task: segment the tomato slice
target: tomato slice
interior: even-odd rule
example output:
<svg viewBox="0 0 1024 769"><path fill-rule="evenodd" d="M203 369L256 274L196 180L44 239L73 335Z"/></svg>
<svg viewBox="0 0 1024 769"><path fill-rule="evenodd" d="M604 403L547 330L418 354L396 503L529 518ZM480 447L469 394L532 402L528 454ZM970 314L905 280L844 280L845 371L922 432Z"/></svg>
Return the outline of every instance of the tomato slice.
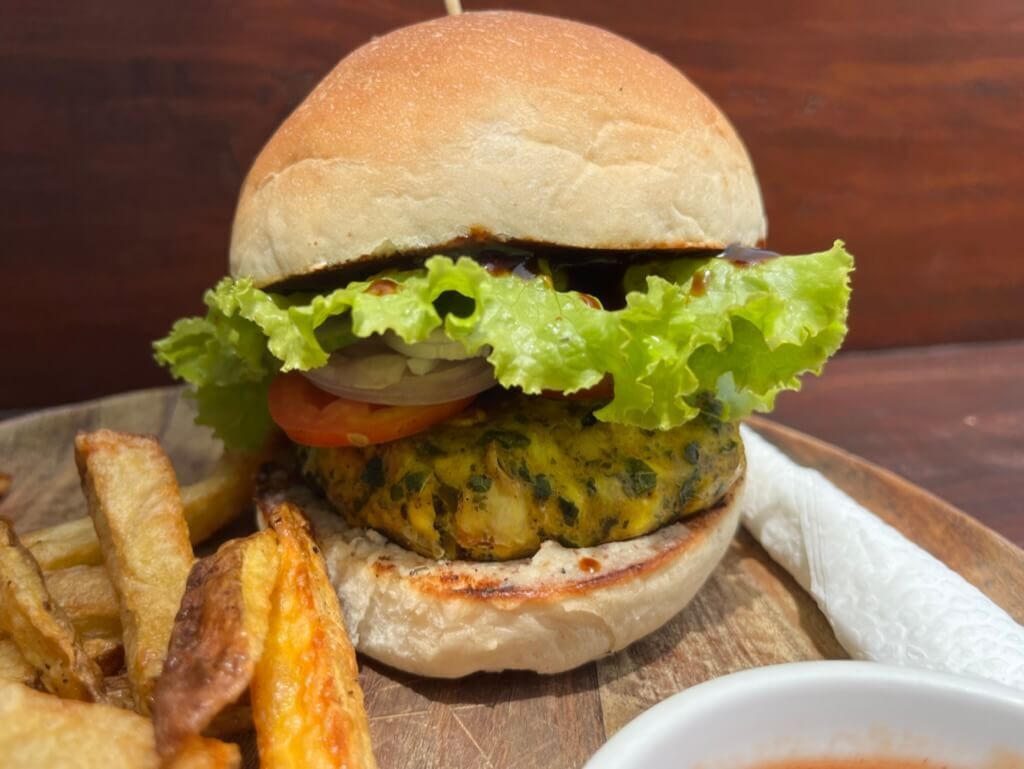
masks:
<svg viewBox="0 0 1024 769"><path fill-rule="evenodd" d="M469 405L475 396L441 404L417 406L381 406L340 398L318 389L297 371L277 376L269 387L268 402L271 417L293 442L315 447L363 446L388 442L418 433L459 413Z"/></svg>

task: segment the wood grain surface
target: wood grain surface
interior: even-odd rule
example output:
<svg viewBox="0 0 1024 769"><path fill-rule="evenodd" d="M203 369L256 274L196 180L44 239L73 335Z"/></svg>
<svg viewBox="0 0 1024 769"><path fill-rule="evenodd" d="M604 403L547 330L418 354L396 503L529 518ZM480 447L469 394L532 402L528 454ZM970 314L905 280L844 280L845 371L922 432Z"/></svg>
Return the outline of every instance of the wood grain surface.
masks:
<svg viewBox="0 0 1024 769"><path fill-rule="evenodd" d="M362 2L167 0L70 3L53 0L5 0L0 16L0 259L4 291L0 343L7 362L0 383L0 409L49 405L166 381L151 361L148 344L180 316L199 311L201 292L225 272L230 221L242 176L264 140L336 60L375 34L441 14L442 0ZM745 138L759 172L770 221L770 245L785 251L813 250L843 236L858 259L849 345L862 347L1024 337L1024 260L1013 255L1024 188L1024 5L1018 0L918 0L911 2L820 0L716 0L595 3L584 0L464 0L468 9L503 7L563 15L608 27L648 47L682 68L723 107Z"/></svg>
<svg viewBox="0 0 1024 769"><path fill-rule="evenodd" d="M805 377L803 391L781 395L772 418L841 447L892 470L950 502L1024 548L1024 341L993 344L955 345L881 352L843 354L828 364L822 378Z"/></svg>
<svg viewBox="0 0 1024 769"><path fill-rule="evenodd" d="M722 563L692 603L663 629L620 653L567 674L545 677L525 673L478 675L459 681L434 681L403 674L364 659L361 673L375 746L381 769L475 767L538 769L578 768L611 735L643 710L678 690L729 672L776 662L845 657L814 601L741 530ZM162 388L66 408L40 412L0 423L0 468L15 476L11 494L0 506L0 514L13 518L21 531L85 513L70 449L75 431L102 426L154 433L162 439L184 483L200 477L218 453L214 440L191 424L191 410L175 388ZM1019 620L1024 622L1024 552L949 505L896 476L833 447L776 424L757 419L751 423L796 460L814 467L963 575Z"/></svg>

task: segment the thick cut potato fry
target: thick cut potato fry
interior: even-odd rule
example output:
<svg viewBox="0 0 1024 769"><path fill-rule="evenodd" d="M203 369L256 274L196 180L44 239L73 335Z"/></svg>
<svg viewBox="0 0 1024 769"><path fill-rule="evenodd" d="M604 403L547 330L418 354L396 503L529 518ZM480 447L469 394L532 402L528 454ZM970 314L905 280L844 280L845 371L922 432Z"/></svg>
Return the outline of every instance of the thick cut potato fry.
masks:
<svg viewBox="0 0 1024 769"><path fill-rule="evenodd" d="M203 732L203 736L219 738L237 737L253 730L252 711L247 701L233 704L228 706L218 714L207 728Z"/></svg>
<svg viewBox="0 0 1024 769"><path fill-rule="evenodd" d="M105 676L115 675L124 665L123 646L119 635L115 636L98 636L81 638L81 644L88 657L94 661ZM0 681L18 681L34 687L39 686L39 676L37 671L27 662L15 643L7 635L0 634Z"/></svg>
<svg viewBox="0 0 1024 769"><path fill-rule="evenodd" d="M192 542L196 544L202 542L252 507L254 480L255 475L260 466L266 459L266 453L242 454L225 451L210 476L201 481L182 487L181 494Z"/></svg>
<svg viewBox="0 0 1024 769"><path fill-rule="evenodd" d="M39 671L41 681L47 690L68 698L93 701L102 699L103 685L101 669L87 654L69 618L53 600L47 591L41 571L29 552L19 543L12 526L0 518L0 629L10 636L26 661Z"/></svg>
<svg viewBox="0 0 1024 769"><path fill-rule="evenodd" d="M25 659L15 643L8 637L0 635L0 681L17 681L33 687L39 687L39 674ZM104 675L115 675L124 665L123 647L119 637L99 637L82 638L82 646L86 653L98 666Z"/></svg>
<svg viewBox="0 0 1024 769"><path fill-rule="evenodd" d="M182 487L180 491L192 543L198 544L234 519L251 506L254 474L266 456L225 452L209 477L194 484ZM50 571L84 565L99 565L104 561L91 518L81 518L25 534L22 539L45 571Z"/></svg>
<svg viewBox="0 0 1024 769"><path fill-rule="evenodd" d="M105 690L108 704L134 712L135 706L130 684L127 675L123 673L118 673L108 676L105 680Z"/></svg>
<svg viewBox="0 0 1024 769"><path fill-rule="evenodd" d="M203 732L224 708L237 700L247 688L265 642L279 560L276 534L267 530L248 537L227 542L212 555L199 561L193 566L173 630L163 671L154 690L153 712L157 749L161 756L169 757L178 753L187 739Z"/></svg>
<svg viewBox="0 0 1024 769"><path fill-rule="evenodd" d="M46 585L52 597L68 615L79 634L85 637L109 637L120 636L122 629L117 595L104 568L100 566L80 566L47 573L44 577Z"/></svg>
<svg viewBox="0 0 1024 769"><path fill-rule="evenodd" d="M338 599L330 583L324 562L310 535L308 523L297 507L284 502L268 509L260 505L268 525L279 537L280 564L266 643L250 691L262 769L332 769L342 766L352 769L375 768L354 651L345 631Z"/></svg>
<svg viewBox="0 0 1024 769"><path fill-rule="evenodd" d="M22 538L24 544L33 553L43 570L50 571L80 565L102 565L102 554L92 521L87 517L73 520L42 529L26 533Z"/></svg>
<svg viewBox="0 0 1024 769"><path fill-rule="evenodd" d="M161 769L238 769L241 762L240 751L238 745L200 737L193 737L173 760L161 764Z"/></svg>
<svg viewBox="0 0 1024 769"><path fill-rule="evenodd" d="M105 636L95 636L82 639L82 644L87 654L98 666L104 675L113 675L119 672L124 666L124 653L123 644L120 636L113 637Z"/></svg>
<svg viewBox="0 0 1024 769"><path fill-rule="evenodd" d="M104 562L119 600L124 643L126 668L138 711L149 714L152 691L160 672L193 557L175 475L171 463L154 438L102 430L76 436L76 460L87 502L104 555Z"/></svg>
<svg viewBox="0 0 1024 769"><path fill-rule="evenodd" d="M35 688L39 682L38 672L27 662L14 642L8 638L4 637L0 639L0 683L7 682L16 682Z"/></svg>
<svg viewBox="0 0 1024 769"><path fill-rule="evenodd" d="M130 767L134 769L160 769L161 765L156 753L152 723L135 713L107 705L68 701L12 683L0 683L0 753L4 769L35 769L70 766L80 769L111 769L115 767ZM206 739L195 739L172 765L178 769L226 769L239 767L240 755L237 746Z"/></svg>

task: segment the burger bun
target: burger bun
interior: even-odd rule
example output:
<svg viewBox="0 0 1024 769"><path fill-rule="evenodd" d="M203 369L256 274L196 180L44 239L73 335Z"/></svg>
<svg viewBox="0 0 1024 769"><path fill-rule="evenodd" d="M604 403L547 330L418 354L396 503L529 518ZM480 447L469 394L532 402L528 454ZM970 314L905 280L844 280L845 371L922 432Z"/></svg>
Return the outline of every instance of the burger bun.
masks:
<svg viewBox="0 0 1024 769"><path fill-rule="evenodd" d="M517 12L479 12L441 18L396 30L361 47L339 63L286 120L258 156L242 188L232 232L231 272L260 286L365 261L383 261L396 254L423 253L473 240L547 244L587 249L720 249L731 243L754 245L765 238L766 226L760 191L748 154L730 123L709 99L680 72L659 57L610 32L576 22Z"/></svg>
<svg viewBox="0 0 1024 769"><path fill-rule="evenodd" d="M390 542L374 531L347 527L342 518L305 486L288 490L288 497L302 507L311 520L343 608L349 634L358 651L394 668L429 677L456 678L482 671L527 670L550 674L568 670L615 652L663 626L691 600L723 556L737 529L743 482L741 477L717 506L640 538L587 548L569 548L547 541L532 558L507 562L433 561Z"/></svg>

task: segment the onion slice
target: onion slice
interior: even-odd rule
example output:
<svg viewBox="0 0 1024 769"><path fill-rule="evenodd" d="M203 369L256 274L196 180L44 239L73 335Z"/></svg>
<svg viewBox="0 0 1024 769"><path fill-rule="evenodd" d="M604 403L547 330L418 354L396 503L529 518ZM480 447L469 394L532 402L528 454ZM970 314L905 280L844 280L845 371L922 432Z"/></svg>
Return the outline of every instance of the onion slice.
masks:
<svg viewBox="0 0 1024 769"><path fill-rule="evenodd" d="M343 398L381 405L431 405L459 400L493 387L496 383L492 366L484 358L474 357L463 360L438 360L437 364L426 373L418 375L411 370L407 359L403 360L404 368L396 378L396 368L393 358L402 358L377 342L367 342L333 353L326 366L303 373L305 377L321 390ZM379 375L373 370L380 366ZM414 365L413 369L423 369Z"/></svg>
<svg viewBox="0 0 1024 769"><path fill-rule="evenodd" d="M382 340L389 348L410 358L446 360L464 360L479 357L486 357L490 352L490 347L485 347L473 354L468 352L462 342L449 339L443 329L437 328L424 341L417 343L407 343L399 336L393 332L387 332L382 336Z"/></svg>

